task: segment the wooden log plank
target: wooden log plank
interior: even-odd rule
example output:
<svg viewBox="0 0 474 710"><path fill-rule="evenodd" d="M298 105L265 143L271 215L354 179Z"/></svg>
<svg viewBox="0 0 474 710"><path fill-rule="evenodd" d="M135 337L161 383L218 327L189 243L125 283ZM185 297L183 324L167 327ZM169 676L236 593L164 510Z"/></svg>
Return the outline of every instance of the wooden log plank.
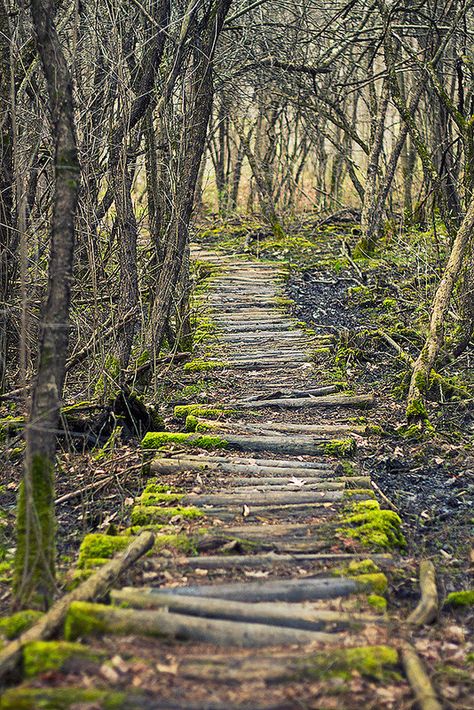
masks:
<svg viewBox="0 0 474 710"><path fill-rule="evenodd" d="M250 408L252 409L270 407L301 408L318 407L333 407L337 406L346 407L359 407L364 408L373 406L375 400L373 395L362 395L354 396L342 395L340 396L332 396L312 398L293 398L262 400L256 402L240 401L235 402L234 406L242 408Z"/></svg>
<svg viewBox="0 0 474 710"><path fill-rule="evenodd" d="M342 490L347 487L347 484L353 484L352 487L363 488L368 488L371 484L371 479L367 476L355 476L353 477L340 477L328 480L328 478L313 478L297 479L305 482L293 482L290 477L288 480L281 477L269 478L251 477L241 478L219 479L216 483L220 488L215 492L221 492L225 490L225 484L235 487L235 486L250 490L303 490Z"/></svg>
<svg viewBox="0 0 474 710"><path fill-rule="evenodd" d="M243 493L237 489L226 494L198 494L192 493L185 496L182 500L182 505L192 505L198 507L202 507L207 505L216 506L240 506L247 504L250 506L267 506L273 504L290 506L295 504L308 503L334 502L343 500L344 494L342 490L328 491L285 491L279 492L267 491L263 493L257 492L253 492L249 494Z"/></svg>
<svg viewBox="0 0 474 710"><path fill-rule="evenodd" d="M268 553L250 555L240 554L209 555L176 559L175 563L180 565L200 569L239 568L263 568L292 563L302 564L309 563L330 563L339 564L343 562L358 561L367 557L350 553L295 553L282 553L272 551ZM393 558L388 555L370 555L370 559L378 564L384 564L389 566L393 565Z"/></svg>
<svg viewBox="0 0 474 710"><path fill-rule="evenodd" d="M336 470L336 465L323 461L299 461L282 459L245 457L233 456L229 457L202 455L180 455L173 457L159 457L154 459L151 466L152 471L164 470L168 467L174 472L177 465L181 467L191 467L201 470L215 470L220 469L225 472L231 472L235 470L239 470L266 475L269 470L280 472L285 476L289 470L297 475L296 471L305 471L305 475L310 475L311 470L318 474L323 471L327 471L329 475ZM242 467L240 468L228 468L230 467Z"/></svg>
<svg viewBox="0 0 474 710"><path fill-rule="evenodd" d="M227 619L233 621L243 621L317 631L321 630L338 631L348 628L361 628L363 624L379 623L383 619L379 616L347 613L328 610L314 610L302 604L268 603L251 604L235 601L231 605L225 600L203 597L181 597L171 594L154 594L148 589L135 589L130 587L110 592L112 601L118 604L127 603L135 608L148 609L165 607L171 612L182 613L207 618Z"/></svg>
<svg viewBox="0 0 474 710"><path fill-rule="evenodd" d="M269 451L283 454L302 455L314 455L324 453L327 442L315 436L256 436L232 434L226 432L222 439L225 443L224 448L250 452L255 451ZM194 444L198 449L202 438L201 434L190 434L186 441L187 446L193 447Z"/></svg>
<svg viewBox="0 0 474 710"><path fill-rule="evenodd" d="M152 594L159 594L164 593L182 596L217 598L250 603L258 602L282 601L291 603L324 599L332 599L351 595L360 591L361 587L355 580L342 577L332 578L317 578L260 580L251 582L208 585L196 585L183 587L151 589Z"/></svg>
<svg viewBox="0 0 474 710"><path fill-rule="evenodd" d="M316 642L328 644L336 644L341 642L341 638L336 634L259 623L231 621L223 619L201 618L195 616L155 610L120 609L104 605L76 602L71 605L66 622L71 640L82 635L80 620L86 615L96 623L96 630L92 622L88 632L93 635L100 629L100 634L138 635L170 638L216 644L220 646L237 646L247 648L256 648L266 646L294 644L302 645ZM75 625L75 614L79 617L79 623Z"/></svg>

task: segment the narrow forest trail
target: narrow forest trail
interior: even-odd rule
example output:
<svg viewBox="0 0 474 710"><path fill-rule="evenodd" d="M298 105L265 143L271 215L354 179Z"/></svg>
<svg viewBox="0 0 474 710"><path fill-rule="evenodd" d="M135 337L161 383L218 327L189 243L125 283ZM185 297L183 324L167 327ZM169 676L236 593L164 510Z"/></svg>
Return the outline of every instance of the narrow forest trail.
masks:
<svg viewBox="0 0 474 710"><path fill-rule="evenodd" d="M177 407L174 414L186 421L187 434L148 433L143 442L145 450L160 449L150 463L152 477L130 514L134 532L151 527L157 534L154 551L128 585L111 591L110 606L77 602L71 606L65 626L68 641L86 640L99 660L104 652L109 661L100 665L101 689L94 707L109 707L109 692L121 689L118 708L247 709L319 708L412 708L415 697L406 677L403 660L403 627L386 596L391 580L402 573L404 540L400 518L377 502L368 473L347 459L370 432L357 418L369 408L376 420L376 399L373 394L341 393L338 384L321 386L315 379L310 357L315 348L327 347L327 339L307 334L285 313L281 275L275 266L195 250L194 257L220 267L203 299L217 334L187 370L216 374L229 395L224 403ZM94 550L97 535L83 545L83 557L108 556ZM136 678L127 691L119 679ZM440 707L434 699L429 708ZM176 448L161 448L173 442Z"/></svg>

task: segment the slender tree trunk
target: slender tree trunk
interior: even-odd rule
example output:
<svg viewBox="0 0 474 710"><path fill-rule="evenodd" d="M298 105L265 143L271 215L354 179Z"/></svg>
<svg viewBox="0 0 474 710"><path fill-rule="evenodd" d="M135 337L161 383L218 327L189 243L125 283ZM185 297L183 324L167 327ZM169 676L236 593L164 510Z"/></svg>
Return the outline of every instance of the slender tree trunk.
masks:
<svg viewBox="0 0 474 710"><path fill-rule="evenodd" d="M22 607L34 605L49 606L55 589L55 526L54 503L54 467L59 410L63 387L69 334L69 313L74 244L74 224L79 188L79 167L75 132L71 77L54 23L55 5L54 0L31 0L31 10L38 50L46 80L52 115L52 132L55 149L55 182L51 231L51 246L48 279L48 295L42 314L37 376L33 387L30 416L26 429L26 450L24 475L20 487L17 514L17 546L15 564L15 589L17 605Z"/></svg>
<svg viewBox="0 0 474 710"><path fill-rule="evenodd" d="M11 266L14 260L12 252L13 242L13 183L12 132L11 89L10 58L10 31L8 13L4 1L0 0L0 104L3 108L0 118L0 394L4 388L8 357L9 338L8 338L10 315L10 291L12 270Z"/></svg>
<svg viewBox="0 0 474 710"><path fill-rule="evenodd" d="M431 383L431 373L443 343L444 335L444 325L454 287L461 271L472 237L474 226L474 198L471 198L470 205L454 240L449 258L443 275L435 295L432 305L429 332L423 347L413 367L407 404L407 419L416 423L426 418L426 413L424 405L424 398L429 390Z"/></svg>

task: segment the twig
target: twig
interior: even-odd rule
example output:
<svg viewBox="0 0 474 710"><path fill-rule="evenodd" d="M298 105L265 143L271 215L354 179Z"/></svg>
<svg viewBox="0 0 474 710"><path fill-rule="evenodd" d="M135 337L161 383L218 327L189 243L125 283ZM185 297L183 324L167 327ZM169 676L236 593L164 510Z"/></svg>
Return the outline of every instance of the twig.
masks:
<svg viewBox="0 0 474 710"><path fill-rule="evenodd" d="M442 710L442 706L438 700L436 693L427 674L423 664L415 649L410 644L406 643L403 647L401 652L402 660L405 672L418 704L421 710Z"/></svg>
<svg viewBox="0 0 474 710"><path fill-rule="evenodd" d="M399 508L394 504L391 501L383 492L377 484L373 481L371 481L371 484L377 493L392 510L398 513L399 512Z"/></svg>
<svg viewBox="0 0 474 710"><path fill-rule="evenodd" d="M437 617L438 611L438 594L436 584L436 574L435 568L432 562L428 560L422 560L420 563L419 576L420 580L421 600L417 606L407 619L408 623L420 626L431 623Z"/></svg>

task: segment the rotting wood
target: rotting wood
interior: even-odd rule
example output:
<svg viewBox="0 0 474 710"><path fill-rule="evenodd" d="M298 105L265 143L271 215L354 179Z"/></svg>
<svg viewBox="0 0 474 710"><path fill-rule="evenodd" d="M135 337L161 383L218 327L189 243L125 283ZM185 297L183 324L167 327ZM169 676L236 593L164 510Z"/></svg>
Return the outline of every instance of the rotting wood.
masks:
<svg viewBox="0 0 474 710"><path fill-rule="evenodd" d="M135 608L151 609L165 607L170 611L208 618L216 618L280 626L316 631L328 629L332 632L363 625L383 622L383 618L378 616L327 610L316 610L302 604L287 604L279 602L269 603L257 603L233 602L231 606L227 600L216 599L205 597L182 597L170 594L154 594L145 589L125 588L121 590L112 590L111 599L118 604L125 603Z"/></svg>
<svg viewBox="0 0 474 710"><path fill-rule="evenodd" d="M272 567L280 564L330 563L337 564L365 559L364 555L359 555L339 553L281 553L272 551L268 553L248 555L242 554L233 554L211 555L182 558L176 558L175 563L187 567L207 569L254 567ZM389 566L393 565L393 558L387 555L371 555L370 559L378 564L384 564Z"/></svg>
<svg viewBox="0 0 474 710"><path fill-rule="evenodd" d="M424 666L414 647L407 643L402 646L401 655L403 665L407 678L415 696L417 702L421 710L442 710L442 705L439 701L435 691Z"/></svg>
<svg viewBox="0 0 474 710"><path fill-rule="evenodd" d="M407 620L408 623L418 626L429 624L435 620L438 614L438 593L436 583L436 572L434 564L429 560L421 560L419 570L419 577L421 593L421 599L417 606L409 616Z"/></svg>
<svg viewBox="0 0 474 710"><path fill-rule="evenodd" d="M79 585L76 589L59 599L43 617L28 630L0 650L0 681L15 668L21 659L22 650L29 642L49 639L58 631L66 616L70 604L76 601L85 601L102 597L110 588L121 574L153 547L155 536L150 532L143 532L138 537L134 538L124 552L117 556L102 567L89 578Z"/></svg>
<svg viewBox="0 0 474 710"><path fill-rule="evenodd" d="M151 590L155 594L172 594L188 596L201 596L245 602L268 602L273 601L300 602L321 599L332 599L351 595L361 590L361 586L354 580L342 577L328 578L320 577L314 578L310 577L301 579L277 579L252 582L180 587L170 589L164 588Z"/></svg>
<svg viewBox="0 0 474 710"><path fill-rule="evenodd" d="M87 614L88 618L96 621L101 633L109 633L123 635L129 634L173 638L179 640L190 640L215 644L219 646L236 646L248 648L288 644L302 645L317 642L328 644L341 643L341 638L336 634L259 623L231 621L222 619L201 618L194 616L163 611L151 610L120 609L103 605L81 603L70 606L68 627L72 630L72 640L81 635L80 625L74 630L74 614Z"/></svg>
<svg viewBox="0 0 474 710"><path fill-rule="evenodd" d="M303 480L293 476L286 479L282 477L255 477L235 478L230 479L224 477L216 481L216 485L223 486L226 484L234 486L245 487L260 490L270 487L271 490L332 490L343 489L348 482L358 488L367 488L371 486L371 481L370 477L366 476L342 477L330 478L305 477Z"/></svg>
<svg viewBox="0 0 474 710"><path fill-rule="evenodd" d="M247 504L251 506L270 506L273 504L281 504L289 506L293 504L331 502L343 500L343 491L289 491L277 492L267 491L264 493L255 492L247 493L242 493L238 490L234 492L231 491L227 494L188 494L181 502L186 505L193 505L200 507L208 505L215 506L237 506Z"/></svg>
<svg viewBox="0 0 474 710"><path fill-rule="evenodd" d="M251 402L241 400L233 403L233 406L253 409L271 407L300 408L319 407L335 407L339 406L348 407L357 407L364 408L373 406L375 402L374 395L357 395L353 396L345 395L310 398L291 398L263 400Z"/></svg>

